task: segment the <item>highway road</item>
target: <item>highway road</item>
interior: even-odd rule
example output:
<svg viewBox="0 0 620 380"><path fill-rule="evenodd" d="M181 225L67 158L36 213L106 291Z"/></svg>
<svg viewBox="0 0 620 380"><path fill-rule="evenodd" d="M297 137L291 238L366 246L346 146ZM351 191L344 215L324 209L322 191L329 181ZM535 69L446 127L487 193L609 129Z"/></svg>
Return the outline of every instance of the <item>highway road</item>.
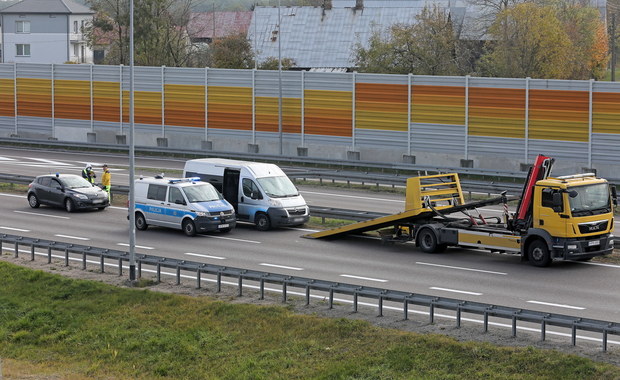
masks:
<svg viewBox="0 0 620 380"><path fill-rule="evenodd" d="M228 234L215 233L188 238L179 231L152 227L145 231L137 231L136 252L187 260L384 288L569 315L620 322L620 294L617 290L620 266L589 263L556 263L548 268L533 267L513 256L493 254L476 250L451 249L441 254L423 254L411 244L383 245L379 239L356 237L330 241L305 239L300 236L311 232L307 229L284 229L260 232L250 225L243 224ZM24 196L0 193L0 232L37 238L125 250L128 242L127 212L125 208L111 207L103 211L91 211L68 214L63 210L43 206L37 209L30 208ZM126 174L124 156L21 150L0 148L0 172L29 175L59 171L78 174L86 161L97 167L105 162L113 167L113 178L117 184ZM370 209L370 205L381 205L378 211L393 212L402 210L402 196L387 194L334 190L326 188L310 189L302 187L301 192L313 204L325 206L327 200L337 198L334 208ZM184 161L151 158L138 158L137 168L179 169ZM619 344L620 338L609 342Z"/></svg>

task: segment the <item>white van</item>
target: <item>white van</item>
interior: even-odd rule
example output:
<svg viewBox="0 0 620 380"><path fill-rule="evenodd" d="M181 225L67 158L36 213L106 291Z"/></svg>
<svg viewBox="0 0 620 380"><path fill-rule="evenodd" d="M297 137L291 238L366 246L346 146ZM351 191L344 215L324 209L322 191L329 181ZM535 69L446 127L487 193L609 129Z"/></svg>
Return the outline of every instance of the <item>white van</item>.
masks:
<svg viewBox="0 0 620 380"><path fill-rule="evenodd" d="M295 186L282 170L274 164L211 158L188 160L185 165L184 176L189 177L198 177L203 181L211 183L234 208L237 214L237 219L254 223L259 230L267 230L273 227L302 225L309 220L309 208Z"/></svg>
<svg viewBox="0 0 620 380"><path fill-rule="evenodd" d="M154 225L180 229L188 236L193 236L197 233L213 231L228 232L237 225L234 209L211 184L203 182L198 178L165 178L158 176L153 178L140 178L135 181L135 225L138 230L146 230L149 225Z"/></svg>

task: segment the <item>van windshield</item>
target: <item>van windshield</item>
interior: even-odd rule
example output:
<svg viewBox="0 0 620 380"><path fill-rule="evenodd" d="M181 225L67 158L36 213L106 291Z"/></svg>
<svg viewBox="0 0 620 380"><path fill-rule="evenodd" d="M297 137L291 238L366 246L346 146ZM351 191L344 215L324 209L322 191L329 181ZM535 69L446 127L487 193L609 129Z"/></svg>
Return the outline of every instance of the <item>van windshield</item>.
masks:
<svg viewBox="0 0 620 380"><path fill-rule="evenodd" d="M256 178L262 188L268 196L276 198L281 197L293 197L299 195L297 189L287 176L280 176L276 177L270 177Z"/></svg>
<svg viewBox="0 0 620 380"><path fill-rule="evenodd" d="M204 183L206 184L200 184L189 186L183 187L182 189L185 194L187 198L188 202L192 203L199 202L204 202L220 200L223 199L221 195L212 185Z"/></svg>

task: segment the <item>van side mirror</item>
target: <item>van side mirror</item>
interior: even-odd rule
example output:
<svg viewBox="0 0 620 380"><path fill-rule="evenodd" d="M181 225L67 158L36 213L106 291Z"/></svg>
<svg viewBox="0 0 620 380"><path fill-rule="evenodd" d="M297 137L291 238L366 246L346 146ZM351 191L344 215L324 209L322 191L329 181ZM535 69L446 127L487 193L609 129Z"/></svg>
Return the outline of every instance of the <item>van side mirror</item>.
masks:
<svg viewBox="0 0 620 380"><path fill-rule="evenodd" d="M255 200L259 200L263 198L261 193L260 192L256 193L257 192L251 192L251 196L250 194L251 199Z"/></svg>
<svg viewBox="0 0 620 380"><path fill-rule="evenodd" d="M183 200L177 199L176 201L175 199L175 204L184 205L186 205L186 202Z"/></svg>

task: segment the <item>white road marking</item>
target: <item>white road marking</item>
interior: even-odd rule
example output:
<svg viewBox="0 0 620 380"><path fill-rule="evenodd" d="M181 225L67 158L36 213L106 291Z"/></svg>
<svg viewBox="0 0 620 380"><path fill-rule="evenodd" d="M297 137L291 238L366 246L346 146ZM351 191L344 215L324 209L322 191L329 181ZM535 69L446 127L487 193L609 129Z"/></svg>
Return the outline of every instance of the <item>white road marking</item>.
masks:
<svg viewBox="0 0 620 380"><path fill-rule="evenodd" d="M283 229L287 229L299 231L308 232L319 232L319 230L308 229L295 227L283 227Z"/></svg>
<svg viewBox="0 0 620 380"><path fill-rule="evenodd" d="M40 158L38 158L28 157L28 159L39 162L44 163L48 166L70 166L72 165L67 163L51 160Z"/></svg>
<svg viewBox="0 0 620 380"><path fill-rule="evenodd" d="M204 235L196 235L200 237L211 238L222 239L236 241L250 243L256 244L260 244L262 242L257 241L249 240L234 238L224 237L220 236Z"/></svg>
<svg viewBox="0 0 620 380"><path fill-rule="evenodd" d="M70 219L69 217L63 216L50 215L46 214L39 213L29 212L15 210L12 212L17 213L18 213L30 215L41 216L54 218L63 219Z"/></svg>
<svg viewBox="0 0 620 380"><path fill-rule="evenodd" d="M342 277L357 279L371 281L377 282L381 282L383 283L388 282L388 280L372 278L359 276L344 274L340 274L341 278Z"/></svg>
<svg viewBox="0 0 620 380"><path fill-rule="evenodd" d="M60 234L56 234L53 236L64 238L79 240L86 241L87 241L92 239L88 238L73 236Z"/></svg>
<svg viewBox="0 0 620 380"><path fill-rule="evenodd" d="M457 293L462 294L475 295L479 296L483 294L484 293L472 292L460 290L452 289L437 287L429 287L429 289L433 290L437 290L441 291Z"/></svg>
<svg viewBox="0 0 620 380"><path fill-rule="evenodd" d="M135 248L137 248L151 250L156 249L152 247L151 247L135 245ZM117 243L117 245L122 246L129 246L129 244L125 243Z"/></svg>
<svg viewBox="0 0 620 380"><path fill-rule="evenodd" d="M262 266L263 266L279 268L284 269L299 271L303 271L304 269L302 268L286 266L273 264L263 263L258 264Z"/></svg>
<svg viewBox="0 0 620 380"><path fill-rule="evenodd" d="M404 200L389 199L381 198L369 197L350 195L344 194L324 193L320 192L304 191L303 190L299 193L306 194L325 195L333 197L342 197L360 199L379 201L394 202L400 203L404 203Z"/></svg>
<svg viewBox="0 0 620 380"><path fill-rule="evenodd" d="M12 194L0 193L0 195L10 197L22 198L26 198L25 196Z"/></svg>
<svg viewBox="0 0 620 380"><path fill-rule="evenodd" d="M0 156L0 161L15 161L16 159L11 158L3 156Z"/></svg>
<svg viewBox="0 0 620 380"><path fill-rule="evenodd" d="M430 263L420 262L416 262L416 264L421 265L431 266L438 267L468 271L469 271L492 274L503 275L507 275L507 273L501 272L490 271L478 269L460 267L443 265Z"/></svg>
<svg viewBox="0 0 620 380"><path fill-rule="evenodd" d="M126 207L111 206L107 207L110 209L114 209L123 210L127 211L129 209Z"/></svg>
<svg viewBox="0 0 620 380"><path fill-rule="evenodd" d="M17 228L10 227L0 226L0 229L11 230L11 231L24 232L30 232L30 230Z"/></svg>
<svg viewBox="0 0 620 380"><path fill-rule="evenodd" d="M590 265L607 267L616 268L620 268L620 265L606 264L602 263L584 262L576 262L578 263L586 265Z"/></svg>
<svg viewBox="0 0 620 380"><path fill-rule="evenodd" d="M568 305L552 303L530 300L531 301L527 301L527 303L539 304L540 305L551 306L555 307L571 309L578 310L584 310L587 308L581 307Z"/></svg>
<svg viewBox="0 0 620 380"><path fill-rule="evenodd" d="M196 257L207 258L211 259L222 260L227 259L224 257L214 256L187 252L186 251L185 255L196 256Z"/></svg>

